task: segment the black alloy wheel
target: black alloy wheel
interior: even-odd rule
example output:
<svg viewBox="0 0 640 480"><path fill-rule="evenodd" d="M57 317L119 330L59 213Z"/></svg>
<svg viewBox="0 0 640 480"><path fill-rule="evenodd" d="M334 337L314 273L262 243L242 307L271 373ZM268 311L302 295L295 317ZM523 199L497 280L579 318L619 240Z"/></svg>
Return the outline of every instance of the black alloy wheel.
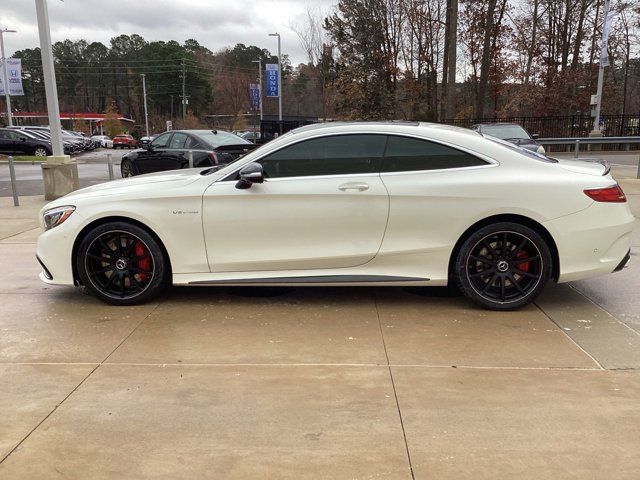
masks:
<svg viewBox="0 0 640 480"><path fill-rule="evenodd" d="M82 241L77 256L77 270L83 284L90 292L108 303L119 305L131 305L145 302L159 294L167 283L169 277L167 263L163 251L154 237L138 226L121 222L114 222L94 228Z"/></svg>
<svg viewBox="0 0 640 480"><path fill-rule="evenodd" d="M551 275L551 257L549 249L544 240L537 232L525 226L509 223L502 223L482 228L467 239L458 253L456 263L456 278L459 288L472 300L487 308L498 310L509 310L518 308L531 302L540 294Z"/></svg>

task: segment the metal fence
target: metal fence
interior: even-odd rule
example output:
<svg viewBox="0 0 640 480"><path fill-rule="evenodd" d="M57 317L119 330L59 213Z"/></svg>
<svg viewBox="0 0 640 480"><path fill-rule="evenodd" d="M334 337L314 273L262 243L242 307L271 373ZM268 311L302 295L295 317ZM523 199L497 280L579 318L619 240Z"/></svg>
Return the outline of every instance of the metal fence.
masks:
<svg viewBox="0 0 640 480"><path fill-rule="evenodd" d="M573 114L575 115L538 117L519 116L495 118L473 119L449 119L442 123L469 128L473 125L479 123L498 122L515 123L520 125L532 134L537 134L542 138L587 137L593 128L593 118L587 114ZM604 136L640 136L640 113L631 115L601 115L601 131Z"/></svg>

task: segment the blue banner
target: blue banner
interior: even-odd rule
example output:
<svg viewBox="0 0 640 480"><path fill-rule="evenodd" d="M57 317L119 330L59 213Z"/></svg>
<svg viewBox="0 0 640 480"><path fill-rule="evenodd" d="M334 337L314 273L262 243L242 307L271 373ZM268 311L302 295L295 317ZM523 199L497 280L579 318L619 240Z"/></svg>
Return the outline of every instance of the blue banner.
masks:
<svg viewBox="0 0 640 480"><path fill-rule="evenodd" d="M279 93L278 72L279 67L278 64L266 64L266 97L279 97Z"/></svg>
<svg viewBox="0 0 640 480"><path fill-rule="evenodd" d="M260 84L249 84L249 92L251 108L253 110L260 110Z"/></svg>

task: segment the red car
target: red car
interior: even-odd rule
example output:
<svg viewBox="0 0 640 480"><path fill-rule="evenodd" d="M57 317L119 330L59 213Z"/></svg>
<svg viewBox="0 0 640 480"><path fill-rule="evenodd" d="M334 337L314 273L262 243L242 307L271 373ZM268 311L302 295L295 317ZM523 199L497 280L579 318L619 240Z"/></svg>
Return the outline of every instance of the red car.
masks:
<svg viewBox="0 0 640 480"><path fill-rule="evenodd" d="M137 140L130 135L126 134L122 134L120 135L116 135L113 139L113 149L120 148L136 148L138 143Z"/></svg>

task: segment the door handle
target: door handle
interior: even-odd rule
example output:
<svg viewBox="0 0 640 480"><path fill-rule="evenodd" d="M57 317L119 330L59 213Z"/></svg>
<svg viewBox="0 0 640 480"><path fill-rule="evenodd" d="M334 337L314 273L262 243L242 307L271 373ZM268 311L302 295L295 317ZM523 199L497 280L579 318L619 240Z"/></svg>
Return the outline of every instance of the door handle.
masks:
<svg viewBox="0 0 640 480"><path fill-rule="evenodd" d="M365 191L369 189L369 185L365 183L353 182L349 182L351 183L346 183L339 186L339 190L343 191L352 190Z"/></svg>

